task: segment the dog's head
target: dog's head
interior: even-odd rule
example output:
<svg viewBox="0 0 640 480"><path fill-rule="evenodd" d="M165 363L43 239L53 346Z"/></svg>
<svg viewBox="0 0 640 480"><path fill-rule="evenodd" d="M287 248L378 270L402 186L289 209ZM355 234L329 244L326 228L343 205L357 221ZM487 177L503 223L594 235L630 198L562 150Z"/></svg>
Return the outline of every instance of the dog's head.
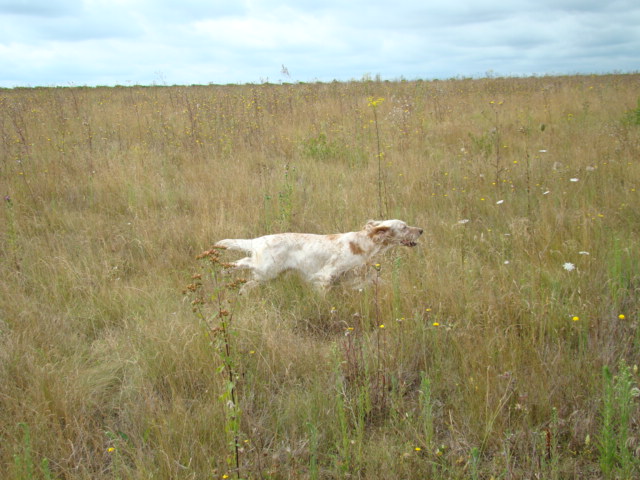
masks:
<svg viewBox="0 0 640 480"><path fill-rule="evenodd" d="M400 245L412 247L417 246L417 240L423 232L423 228L409 226L403 221L394 219L394 220L375 221L371 220L365 226L366 233L376 242L387 246Z"/></svg>

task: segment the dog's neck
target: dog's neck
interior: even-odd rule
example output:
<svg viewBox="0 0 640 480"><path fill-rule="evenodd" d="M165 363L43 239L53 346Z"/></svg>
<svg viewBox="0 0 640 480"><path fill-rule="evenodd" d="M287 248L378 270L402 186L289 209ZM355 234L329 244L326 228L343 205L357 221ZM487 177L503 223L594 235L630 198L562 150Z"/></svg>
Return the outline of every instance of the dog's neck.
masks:
<svg viewBox="0 0 640 480"><path fill-rule="evenodd" d="M357 235L358 240L357 244L361 251L365 261L369 261L376 255L386 252L392 245L377 241L372 238L368 235ZM362 232L354 232L359 234Z"/></svg>

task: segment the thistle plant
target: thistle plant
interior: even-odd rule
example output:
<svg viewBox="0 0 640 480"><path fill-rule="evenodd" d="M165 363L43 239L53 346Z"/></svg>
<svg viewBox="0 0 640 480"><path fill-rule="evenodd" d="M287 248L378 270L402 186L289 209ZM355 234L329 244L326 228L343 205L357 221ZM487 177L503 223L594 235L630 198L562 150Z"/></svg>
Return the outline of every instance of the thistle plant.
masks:
<svg viewBox="0 0 640 480"><path fill-rule="evenodd" d="M630 425L632 421L635 399L640 396L640 390L635 384L631 368L622 359L619 363L619 373L614 376L607 365L603 367L603 401L601 413L602 422L599 439L600 467L606 478L612 478L616 473L620 473L622 478L631 478L640 471L640 463L630 447L633 443Z"/></svg>

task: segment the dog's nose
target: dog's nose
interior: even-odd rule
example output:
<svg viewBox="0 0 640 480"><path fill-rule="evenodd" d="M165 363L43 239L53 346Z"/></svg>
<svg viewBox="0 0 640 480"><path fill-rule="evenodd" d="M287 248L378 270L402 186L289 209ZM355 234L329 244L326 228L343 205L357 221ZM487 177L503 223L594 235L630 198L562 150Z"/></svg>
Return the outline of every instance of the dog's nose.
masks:
<svg viewBox="0 0 640 480"><path fill-rule="evenodd" d="M423 229L421 228L418 230L420 235L421 234L423 233Z"/></svg>

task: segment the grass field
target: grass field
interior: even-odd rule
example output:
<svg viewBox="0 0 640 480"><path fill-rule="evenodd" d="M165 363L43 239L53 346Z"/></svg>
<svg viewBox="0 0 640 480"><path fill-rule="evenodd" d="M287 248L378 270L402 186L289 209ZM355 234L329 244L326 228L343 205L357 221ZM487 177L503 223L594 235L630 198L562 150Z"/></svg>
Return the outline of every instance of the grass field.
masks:
<svg viewBox="0 0 640 480"><path fill-rule="evenodd" d="M640 477L640 201L640 74L622 75L276 85L97 88L48 88L0 90L0 277L0 469L5 479L345 479L628 479ZM324 297L289 275L239 296L213 255L196 258L220 238L245 238L283 231L328 233L358 230L370 218L399 218L426 229L418 247L393 249L373 267L382 282L358 292L336 287ZM220 262L237 258L222 251Z"/></svg>

